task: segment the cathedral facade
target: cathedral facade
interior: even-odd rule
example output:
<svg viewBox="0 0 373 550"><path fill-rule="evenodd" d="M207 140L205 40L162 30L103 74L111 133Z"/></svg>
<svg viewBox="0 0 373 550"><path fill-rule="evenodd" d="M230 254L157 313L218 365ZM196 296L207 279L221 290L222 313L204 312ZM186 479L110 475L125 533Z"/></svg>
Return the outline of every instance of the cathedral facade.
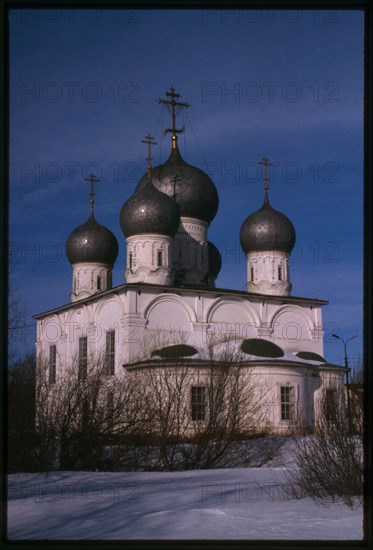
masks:
<svg viewBox="0 0 373 550"><path fill-rule="evenodd" d="M322 308L328 302L291 295L289 259L296 237L292 221L270 205L267 173L268 159L264 156L264 200L262 206L243 220L239 237L247 262L247 286L245 291L219 288L217 281L222 262L218 248L208 240L208 229L218 211L219 201L215 185L206 173L184 161L178 147L178 130L176 126L176 109L189 106L179 101L179 96L172 87L161 102L168 104L172 112L171 151L167 161L153 169L150 164L153 139L149 134L144 141L148 144L148 171L140 180L133 195L125 202L120 211L120 223L126 242L125 282L113 288L111 272L118 255L118 241L111 231L97 222L94 214L93 185L96 177L91 176L91 211L88 221L76 228L67 239L66 252L72 267L71 303L35 316L37 323L36 345L38 361L47 362L49 385L60 384L67 364L76 357L80 375L86 372L90 357L104 356L106 376L119 380L150 369L175 368L185 365L197 374L224 363L253 373L256 387L261 389L266 406L265 418L260 420L272 432L286 432L296 422L307 428L312 428L319 397L324 389L337 389L342 400L345 369L327 362L324 358ZM208 394L204 389L209 381L199 374L190 387L190 424L204 420L208 412Z"/></svg>

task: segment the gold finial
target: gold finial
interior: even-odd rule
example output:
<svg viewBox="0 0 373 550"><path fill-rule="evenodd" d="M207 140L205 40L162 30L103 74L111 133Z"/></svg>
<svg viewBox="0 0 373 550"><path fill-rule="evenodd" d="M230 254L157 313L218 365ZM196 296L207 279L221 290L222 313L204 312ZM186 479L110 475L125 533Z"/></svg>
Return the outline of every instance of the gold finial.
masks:
<svg viewBox="0 0 373 550"><path fill-rule="evenodd" d="M154 137L152 137L150 133L145 137L145 139L140 142L145 143L148 145L148 155L146 161L147 159L147 169L148 177L150 180L150 176L152 167L150 163L150 162L153 158L151 155L151 146L156 144L158 143L154 141Z"/></svg>
<svg viewBox="0 0 373 550"><path fill-rule="evenodd" d="M95 193L94 192L94 183L96 183L100 181L96 176L95 174L91 173L86 179L85 177L85 181L89 181L91 183L90 200L91 210L91 214L93 214L94 204L95 201L94 200Z"/></svg>
<svg viewBox="0 0 373 550"><path fill-rule="evenodd" d="M158 98L158 103L167 105L171 107L172 124L172 128L166 129L164 133L172 132L172 148L175 149L177 142L177 133L182 133L186 127L179 129L176 128L176 118L177 114L176 107L183 108L187 108L191 105L185 102L176 101L182 96L176 92L173 86L171 86L170 90L165 92L166 96L172 99L164 99Z"/></svg>
<svg viewBox="0 0 373 550"><path fill-rule="evenodd" d="M273 164L269 162L269 158L266 156L265 156L261 159L263 160L258 163L264 165L264 179L263 177L264 185L264 189L266 192L267 193L269 186L268 188L268 183L269 179L267 169L269 166L273 166Z"/></svg>

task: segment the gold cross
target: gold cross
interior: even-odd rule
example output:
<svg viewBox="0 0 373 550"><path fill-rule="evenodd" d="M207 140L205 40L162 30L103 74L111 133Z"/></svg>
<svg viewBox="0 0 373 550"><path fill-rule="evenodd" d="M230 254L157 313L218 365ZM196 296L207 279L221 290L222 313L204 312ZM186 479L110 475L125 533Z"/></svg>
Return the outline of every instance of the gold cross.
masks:
<svg viewBox="0 0 373 550"><path fill-rule="evenodd" d="M94 197L95 196L94 189L94 183L96 183L100 181L96 176L95 174L91 173L86 179L85 177L85 181L90 181L91 185L90 197L91 213L93 213Z"/></svg>
<svg viewBox="0 0 373 550"><path fill-rule="evenodd" d="M152 137L150 133L145 137L145 139L140 142L145 143L148 145L148 155L146 161L147 159L147 168L148 178L150 178L150 175L152 167L150 163L150 162L153 158L151 155L151 146L156 144L158 143L154 141L154 137Z"/></svg>
<svg viewBox="0 0 373 550"><path fill-rule="evenodd" d="M188 103L175 101L182 96L175 91L174 87L171 86L170 90L165 92L166 97L171 97L171 99L157 99L158 103L167 105L171 106L172 128L166 129L164 133L171 132L173 136L176 136L176 133L182 133L185 128L177 129L176 126L176 117L177 115L175 107L184 107L186 108L190 106Z"/></svg>
<svg viewBox="0 0 373 550"><path fill-rule="evenodd" d="M260 164L264 165L264 179L263 177L264 185L264 190L267 191L268 189L268 183L269 179L267 169L269 166L273 166L273 164L269 162L269 158L266 156L264 156L261 162L260 160L259 163Z"/></svg>

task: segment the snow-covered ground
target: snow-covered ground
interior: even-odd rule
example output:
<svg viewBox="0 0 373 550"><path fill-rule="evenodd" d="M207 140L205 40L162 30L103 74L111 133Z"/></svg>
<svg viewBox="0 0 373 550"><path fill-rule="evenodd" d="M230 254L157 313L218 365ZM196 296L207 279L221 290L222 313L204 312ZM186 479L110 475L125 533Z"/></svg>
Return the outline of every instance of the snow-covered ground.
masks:
<svg viewBox="0 0 373 550"><path fill-rule="evenodd" d="M48 474L16 474L9 476L8 535L10 540L23 539L121 539L276 539L359 540L363 537L361 507L351 510L343 504L334 504L329 507L321 507L308 498L294 500L288 495L290 468L274 466L267 468L243 468L171 472L122 472L118 473L61 471Z"/></svg>

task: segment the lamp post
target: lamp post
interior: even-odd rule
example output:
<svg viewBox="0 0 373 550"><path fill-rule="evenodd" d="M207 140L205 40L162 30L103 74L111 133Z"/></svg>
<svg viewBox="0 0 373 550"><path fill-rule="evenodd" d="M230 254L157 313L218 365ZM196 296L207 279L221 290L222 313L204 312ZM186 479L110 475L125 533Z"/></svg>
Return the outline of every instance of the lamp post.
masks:
<svg viewBox="0 0 373 550"><path fill-rule="evenodd" d="M351 433L351 424L350 405L349 382L349 370L347 370L346 373L347 398L347 411L348 423L349 433ZM347 345L349 341L357 337L357 335L355 335L345 340L343 338L336 334L332 334L332 337L341 340L344 346L344 362L346 369L349 369L348 365L347 350Z"/></svg>

